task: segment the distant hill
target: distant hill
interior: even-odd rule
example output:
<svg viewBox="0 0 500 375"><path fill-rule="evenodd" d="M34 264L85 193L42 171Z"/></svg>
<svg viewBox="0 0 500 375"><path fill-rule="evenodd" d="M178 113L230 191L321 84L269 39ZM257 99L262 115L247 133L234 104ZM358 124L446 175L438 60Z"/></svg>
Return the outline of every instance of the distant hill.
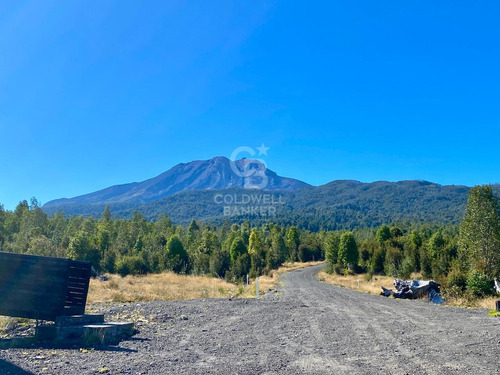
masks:
<svg viewBox="0 0 500 375"><path fill-rule="evenodd" d="M75 198L52 201L43 206L44 211L50 214L61 211L69 215L100 216L107 203L113 215L122 218L130 218L136 210L152 221L160 214L167 214L176 224L186 224L193 219L219 224L225 221L238 222L249 220L256 225L271 221L286 225L297 225L311 230L328 229L350 229L358 227L375 227L384 223L403 222L431 222L447 224L459 223L464 213L469 187L452 185L441 185L425 181L406 181L394 182L380 181L369 183L347 180L337 180L321 186L315 187L293 179L281 177L269 170L265 170L268 182L264 190L245 189L245 179L235 174L226 158L215 158L210 160L181 164L154 178L143 182L117 186ZM245 200L255 201L245 204Z"/></svg>
<svg viewBox="0 0 500 375"><path fill-rule="evenodd" d="M209 160L178 164L169 170L153 178L144 181L112 186L95 192L72 198L66 198L50 201L43 206L45 210L63 209L63 207L72 206L98 205L124 203L145 203L155 201L174 194L185 191L198 191L220 189L235 187L246 187L264 184L266 190L295 190L309 185L301 181L290 178L280 177L257 160L243 159L232 162L226 157L216 157ZM257 173L245 178L245 172L252 169L260 171L266 176ZM263 184L263 178L267 178Z"/></svg>

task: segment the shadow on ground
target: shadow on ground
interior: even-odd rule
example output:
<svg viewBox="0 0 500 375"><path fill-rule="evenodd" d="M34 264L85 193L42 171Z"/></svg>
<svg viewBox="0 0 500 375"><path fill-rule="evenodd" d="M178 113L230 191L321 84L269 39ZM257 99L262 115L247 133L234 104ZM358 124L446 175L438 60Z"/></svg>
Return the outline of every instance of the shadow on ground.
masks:
<svg viewBox="0 0 500 375"><path fill-rule="evenodd" d="M0 374L5 375L35 375L31 372L29 372L23 369L4 360L0 359Z"/></svg>

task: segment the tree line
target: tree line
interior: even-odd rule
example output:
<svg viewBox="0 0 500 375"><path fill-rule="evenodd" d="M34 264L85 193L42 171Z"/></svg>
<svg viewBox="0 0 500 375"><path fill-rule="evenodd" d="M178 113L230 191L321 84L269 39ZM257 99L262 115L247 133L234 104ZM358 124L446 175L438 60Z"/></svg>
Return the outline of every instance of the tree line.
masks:
<svg viewBox="0 0 500 375"><path fill-rule="evenodd" d="M237 224L226 222L219 226L194 220L187 226L174 225L167 215L161 213L155 221L149 221L136 210L131 220L113 218L107 206L99 219L80 216L67 217L60 212L48 217L38 205L36 199L20 202L14 211L6 211L0 204L0 251L88 260L100 272L118 273L122 275L154 273L168 271L187 274L208 275L238 282L248 274L252 277L264 274L288 261L327 260L330 272L345 273L366 273L368 278L378 273L408 279L413 272L420 272L424 278L431 278L457 291L481 295L492 293L492 279L500 275L500 209L498 198L491 186L476 186L470 191L465 215L460 225L416 224L383 225L376 228L366 228L349 231L310 231L302 228L271 223L253 226L248 222Z"/></svg>
<svg viewBox="0 0 500 375"><path fill-rule="evenodd" d="M490 185L473 187L469 193L465 214L460 225L439 226L431 227L427 226L411 229L403 229L397 226L383 225L360 238L356 238L356 233L348 232L341 233L335 232L326 234L325 252L330 272L347 273L366 272L369 279L375 274L384 274L408 280L414 272L421 273L423 278L436 280L458 295L468 294L473 297L480 297L494 294L494 278L500 276L500 205L498 195Z"/></svg>
<svg viewBox="0 0 500 375"><path fill-rule="evenodd" d="M227 222L219 227L194 220L186 227L174 225L166 214L160 214L155 222L149 221L137 211L130 220L113 218L107 206L99 219L77 216L67 217L60 212L48 217L38 205L34 198L29 205L27 201L20 202L14 211L6 211L0 204L0 250L8 252L69 258L90 261L98 272L118 273L122 275L154 273L166 271L188 274L209 275L235 281L241 280L248 274L252 277L267 273L287 261L307 261L324 259L324 254L318 234L292 227L288 228L270 223L257 227L251 227L250 223L234 224Z"/></svg>

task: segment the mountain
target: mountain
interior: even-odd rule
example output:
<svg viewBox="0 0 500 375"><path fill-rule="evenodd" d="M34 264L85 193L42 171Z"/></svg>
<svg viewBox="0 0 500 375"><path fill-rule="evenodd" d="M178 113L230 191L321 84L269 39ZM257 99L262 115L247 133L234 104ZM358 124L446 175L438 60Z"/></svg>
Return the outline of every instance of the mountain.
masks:
<svg viewBox="0 0 500 375"><path fill-rule="evenodd" d="M154 220L162 213L166 213L175 223L186 224L193 218L220 225L227 220L240 223L247 220L257 225L271 221L284 225L296 225L314 231L322 229L353 229L357 227L375 227L385 223L404 222L418 223L429 222L448 224L458 224L461 220L465 209L469 188L465 186L444 186L425 181L407 181L393 182L381 181L370 183L346 180L337 180L318 187L309 186L293 191L276 191L269 194L278 203L262 204L261 207L276 207L276 212L269 216L264 209L264 215L245 212L244 207L260 206L256 204L242 205L237 200L242 201L244 196L257 197L267 194L249 191L241 188L233 188L221 190L184 192L158 201L132 207L112 207L112 212L121 217L132 217L136 209L149 219ZM225 205L215 198L220 197L237 197ZM230 207L229 215L225 215L224 207ZM101 206L99 214L105 209Z"/></svg>
<svg viewBox="0 0 500 375"><path fill-rule="evenodd" d="M69 206L99 205L123 203L145 203L159 200L177 193L187 191L198 191L220 189L235 187L261 186L266 190L282 190L289 191L298 189L309 185L301 181L279 176L257 160L249 159L241 159L234 162L224 157L216 157L212 159L179 164L167 171L153 178L144 181L112 186L95 192L72 198L57 199L47 203L42 207L47 210L60 209Z"/></svg>
<svg viewBox="0 0 500 375"><path fill-rule="evenodd" d="M271 221L284 225L296 225L315 231L321 229L351 229L359 227L375 227L384 223L405 222L417 223L428 222L448 224L459 224L464 212L470 187L451 185L441 185L426 181L405 181L395 182L379 181L370 183L348 180L339 180L315 187L296 180L281 177L266 169L268 183L265 190L245 189L244 179L234 174L226 158L216 158L212 160L181 164L159 176L141 183L122 185L68 200L52 201L42 207L49 215L59 211L69 215L79 215L99 217L108 203L114 217L131 218L136 210L150 220L155 220L159 214L167 214L175 224L186 224L194 219L221 225L224 221L241 222L248 220L257 225Z"/></svg>

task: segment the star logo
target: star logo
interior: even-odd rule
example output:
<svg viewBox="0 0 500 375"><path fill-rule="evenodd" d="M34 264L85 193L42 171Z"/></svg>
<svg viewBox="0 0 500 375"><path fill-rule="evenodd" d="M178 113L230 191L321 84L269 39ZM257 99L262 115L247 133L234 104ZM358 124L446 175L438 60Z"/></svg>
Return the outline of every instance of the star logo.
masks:
<svg viewBox="0 0 500 375"><path fill-rule="evenodd" d="M266 155L267 157L267 152L270 148L265 146L263 142L262 145L260 147L256 147L256 148L259 152L258 156L259 155Z"/></svg>

